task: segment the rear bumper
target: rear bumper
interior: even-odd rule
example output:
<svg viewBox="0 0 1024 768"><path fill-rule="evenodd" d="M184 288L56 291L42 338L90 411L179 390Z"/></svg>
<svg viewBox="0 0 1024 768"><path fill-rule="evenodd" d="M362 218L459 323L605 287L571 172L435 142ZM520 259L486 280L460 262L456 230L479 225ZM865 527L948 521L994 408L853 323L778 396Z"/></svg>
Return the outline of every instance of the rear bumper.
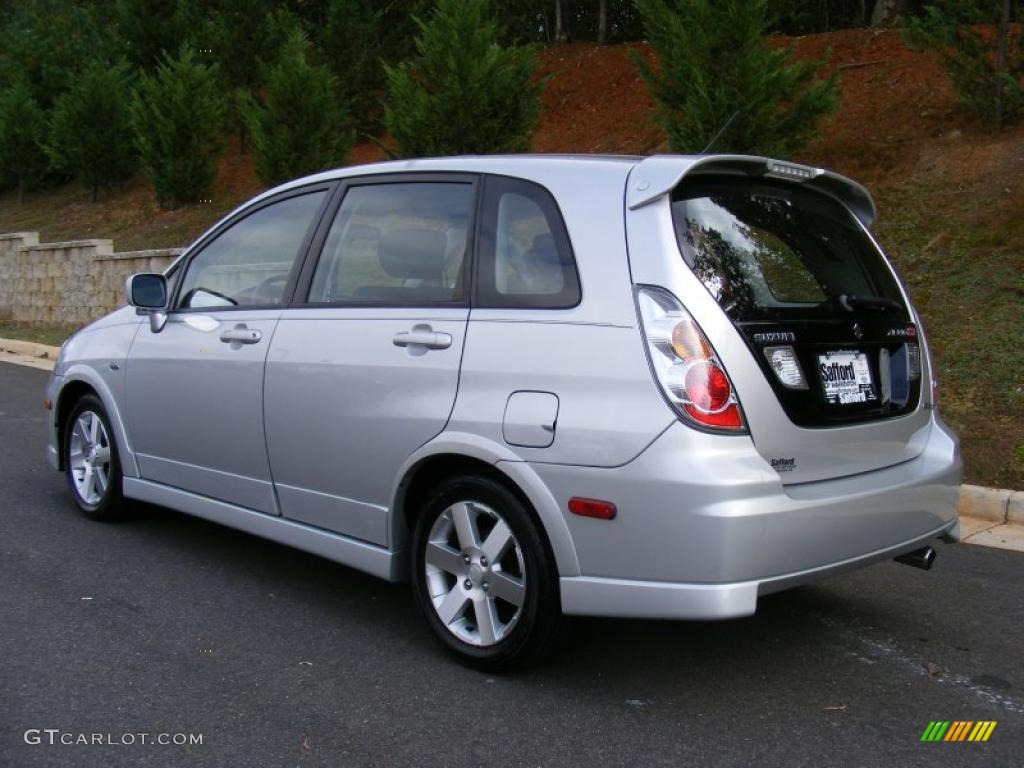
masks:
<svg viewBox="0 0 1024 768"><path fill-rule="evenodd" d="M568 614L665 618L725 618L753 614L758 596L912 551L938 536L958 538L957 505L962 469L956 438L935 417L924 450L916 459L899 465L840 479L785 486L747 438L704 435L677 424L633 462L613 470L534 464L534 469L548 485L563 511L572 495L613 501L620 512L614 521L601 521L565 514L580 565L580 576L567 574L561 580L563 610Z"/></svg>
<svg viewBox="0 0 1024 768"><path fill-rule="evenodd" d="M917 549L939 536L959 540L959 523L954 522L916 539L889 548L821 567L760 580L723 584L678 583L592 577L569 577L560 579L563 612L573 615L604 616L639 618L709 620L735 618L754 614L760 596L899 556Z"/></svg>

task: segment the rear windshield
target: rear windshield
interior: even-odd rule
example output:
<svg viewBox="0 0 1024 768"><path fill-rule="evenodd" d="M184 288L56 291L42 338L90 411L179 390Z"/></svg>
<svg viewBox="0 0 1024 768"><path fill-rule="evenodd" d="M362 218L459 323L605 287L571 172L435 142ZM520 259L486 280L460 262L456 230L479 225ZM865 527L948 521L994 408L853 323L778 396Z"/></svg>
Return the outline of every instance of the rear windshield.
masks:
<svg viewBox="0 0 1024 768"><path fill-rule="evenodd" d="M784 183L739 184L727 182L693 182L673 197L672 215L683 258L734 322L827 318L843 312L843 297L856 308L870 303L872 310L906 314L899 288L877 249L845 207L828 197Z"/></svg>

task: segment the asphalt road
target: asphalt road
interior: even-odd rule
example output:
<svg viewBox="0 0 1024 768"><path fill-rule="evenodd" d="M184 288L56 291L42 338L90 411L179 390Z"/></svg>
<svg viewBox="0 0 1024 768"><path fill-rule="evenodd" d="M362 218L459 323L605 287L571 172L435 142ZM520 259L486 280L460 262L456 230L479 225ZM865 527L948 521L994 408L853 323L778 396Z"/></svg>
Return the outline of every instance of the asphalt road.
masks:
<svg viewBox="0 0 1024 768"><path fill-rule="evenodd" d="M406 585L391 585L310 555L160 508L144 507L131 523L95 524L76 513L60 475L44 463L43 371L0 364L0 766L478 766L732 766L1020 766L1024 760L1024 554L940 544L936 568L928 573L889 563L768 598L754 618L715 623L576 620L565 649L546 666L516 674L489 676L458 665L437 646L415 614ZM930 720L994 720L999 722L988 743L920 743ZM202 734L202 745L99 745L59 743L96 733L117 742L127 734ZM55 743L25 744L28 729L59 729Z"/></svg>

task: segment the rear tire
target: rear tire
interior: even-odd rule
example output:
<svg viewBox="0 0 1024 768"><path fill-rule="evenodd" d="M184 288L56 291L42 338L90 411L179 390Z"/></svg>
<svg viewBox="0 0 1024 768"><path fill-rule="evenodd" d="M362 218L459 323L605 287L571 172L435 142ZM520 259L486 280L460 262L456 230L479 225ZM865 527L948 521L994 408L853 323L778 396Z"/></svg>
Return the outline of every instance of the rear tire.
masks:
<svg viewBox="0 0 1024 768"><path fill-rule="evenodd" d="M126 504L122 494L122 472L112 426L100 399L92 393L81 397L74 405L64 425L63 460L67 482L73 498L80 510L89 518L100 521L110 521L123 518L126 512Z"/></svg>
<svg viewBox="0 0 1024 768"><path fill-rule="evenodd" d="M500 670L539 660L552 648L561 620L557 570L545 539L527 508L508 488L488 477L467 474L445 481L430 494L417 517L412 539L412 584L416 603L437 639L461 660L479 668Z"/></svg>

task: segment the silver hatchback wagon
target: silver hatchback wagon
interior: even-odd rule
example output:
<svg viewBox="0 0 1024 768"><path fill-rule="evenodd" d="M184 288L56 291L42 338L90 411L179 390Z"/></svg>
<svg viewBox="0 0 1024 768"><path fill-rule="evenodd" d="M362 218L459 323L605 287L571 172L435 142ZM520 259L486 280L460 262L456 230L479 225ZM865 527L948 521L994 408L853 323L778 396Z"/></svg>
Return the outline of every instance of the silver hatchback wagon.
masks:
<svg viewBox="0 0 1024 768"><path fill-rule="evenodd" d="M206 232L163 274L135 274L126 285L128 305L75 334L64 346L46 391L53 414L48 461L64 472L76 505L96 520L118 517L130 498L159 504L299 548L393 581L409 579L424 619L442 643L466 660L497 668L536 657L553 643L563 614L711 620L751 615L761 595L889 557L928 568L933 538L958 539L959 445L937 414L933 372L920 320L870 231L876 207L864 187L828 171L759 157L710 155L637 157L525 156L424 159L354 167L295 180L250 200Z"/></svg>

